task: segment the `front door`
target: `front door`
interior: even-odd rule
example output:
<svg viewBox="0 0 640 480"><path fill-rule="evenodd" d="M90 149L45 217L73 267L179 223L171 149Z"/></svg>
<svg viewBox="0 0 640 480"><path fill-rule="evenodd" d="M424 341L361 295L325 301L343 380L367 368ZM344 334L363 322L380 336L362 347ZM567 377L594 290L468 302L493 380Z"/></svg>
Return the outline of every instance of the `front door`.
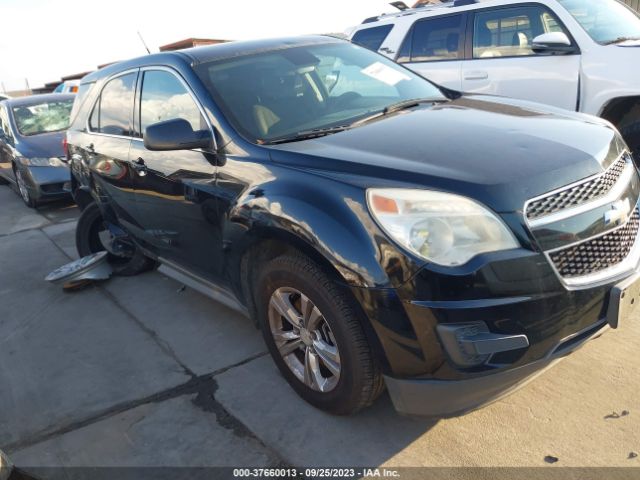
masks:
<svg viewBox="0 0 640 480"><path fill-rule="evenodd" d="M552 32L564 32L571 38L568 32L554 14L542 5L529 5L513 8L498 8L482 10L474 13L471 23L473 29L472 52L472 59L464 62L462 69L462 91L497 95L533 101L576 111L578 97L580 64L581 58L579 54L563 55L538 55L532 51L532 40L539 35Z"/></svg>
<svg viewBox="0 0 640 480"><path fill-rule="evenodd" d="M178 73L167 69L147 69L142 72L142 82L139 91L139 115L136 121L140 138L133 141L129 157L132 168L136 170L135 183L137 210L137 222L141 229L137 236L143 238L146 246L162 259L169 260L214 281L218 280L221 267L221 234L218 220L217 203L214 196L216 168L213 154L199 150L188 150L161 152L148 150L144 147L143 136L146 127L158 122L179 118L189 121L194 130L211 129L189 87Z"/></svg>

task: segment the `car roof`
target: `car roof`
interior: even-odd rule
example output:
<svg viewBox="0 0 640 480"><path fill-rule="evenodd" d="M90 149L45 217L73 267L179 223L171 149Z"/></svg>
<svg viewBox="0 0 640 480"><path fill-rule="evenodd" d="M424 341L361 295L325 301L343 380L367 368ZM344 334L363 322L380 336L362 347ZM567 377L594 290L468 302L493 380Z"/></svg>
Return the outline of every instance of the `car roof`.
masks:
<svg viewBox="0 0 640 480"><path fill-rule="evenodd" d="M38 95L34 95L25 97L13 98L8 99L4 101L5 104L12 107L26 107L52 101L56 101L73 100L76 96L73 94L42 94Z"/></svg>
<svg viewBox="0 0 640 480"><path fill-rule="evenodd" d="M117 73L131 69L154 65L171 64L181 60L192 65L218 60L300 46L305 46L332 43L347 43L349 41L326 35L303 36L245 41L236 41L175 51L152 54L111 65L85 76L82 80L83 84L97 81Z"/></svg>

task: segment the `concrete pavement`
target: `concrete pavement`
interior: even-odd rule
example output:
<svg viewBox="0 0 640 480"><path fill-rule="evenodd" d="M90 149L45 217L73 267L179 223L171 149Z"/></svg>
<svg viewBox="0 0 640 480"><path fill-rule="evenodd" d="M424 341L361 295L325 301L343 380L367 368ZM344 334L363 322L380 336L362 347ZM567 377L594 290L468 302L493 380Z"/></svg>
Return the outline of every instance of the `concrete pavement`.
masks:
<svg viewBox="0 0 640 480"><path fill-rule="evenodd" d="M350 418L331 417L301 402L278 373L251 321L155 272L132 278L114 278L98 287L69 295L42 280L48 272L75 257L73 223L79 212L71 206L56 205L37 211L28 210L6 185L0 189L0 446L20 466L270 466L277 465L448 466L576 466L609 466L634 467L633 476L640 472L640 457L629 458L631 452L640 452L640 318L634 318L620 330L606 333L515 394L467 416L443 421L411 419L396 415L386 394L369 410ZM544 460L547 455L559 458L551 465Z"/></svg>

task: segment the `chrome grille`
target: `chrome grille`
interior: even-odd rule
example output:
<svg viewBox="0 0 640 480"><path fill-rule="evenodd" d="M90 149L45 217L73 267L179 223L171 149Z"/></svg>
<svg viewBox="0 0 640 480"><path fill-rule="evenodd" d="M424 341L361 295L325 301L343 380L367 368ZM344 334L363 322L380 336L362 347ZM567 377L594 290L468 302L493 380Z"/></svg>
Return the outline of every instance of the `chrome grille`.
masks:
<svg viewBox="0 0 640 480"><path fill-rule="evenodd" d="M526 212L527 219L532 220L589 202L607 194L620 178L627 164L631 159L628 154L624 154L615 162L601 175L596 178L570 188L537 200L532 201L527 207Z"/></svg>
<svg viewBox="0 0 640 480"><path fill-rule="evenodd" d="M549 257L560 275L565 278L580 277L601 271L614 266L625 260L630 253L636 239L640 225L640 215L636 207L633 212L628 222L623 226L612 232L571 247L565 248L555 252L549 253Z"/></svg>

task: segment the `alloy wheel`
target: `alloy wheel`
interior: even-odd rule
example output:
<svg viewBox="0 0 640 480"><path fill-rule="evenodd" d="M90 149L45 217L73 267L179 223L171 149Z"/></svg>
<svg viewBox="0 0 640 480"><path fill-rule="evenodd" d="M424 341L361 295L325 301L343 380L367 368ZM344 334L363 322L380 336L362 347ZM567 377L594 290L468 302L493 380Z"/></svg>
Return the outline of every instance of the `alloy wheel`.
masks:
<svg viewBox="0 0 640 480"><path fill-rule="evenodd" d="M332 391L337 385L340 378L341 364L339 349L333 333L324 316L313 302L301 292L293 288L283 287L273 292L269 302L269 323L271 332L277 348L285 363L295 376L309 388L324 393Z"/></svg>
<svg viewBox="0 0 640 480"><path fill-rule="evenodd" d="M21 171L16 168L16 179L20 194L23 199L25 203L30 204L30 195L25 181Z"/></svg>

